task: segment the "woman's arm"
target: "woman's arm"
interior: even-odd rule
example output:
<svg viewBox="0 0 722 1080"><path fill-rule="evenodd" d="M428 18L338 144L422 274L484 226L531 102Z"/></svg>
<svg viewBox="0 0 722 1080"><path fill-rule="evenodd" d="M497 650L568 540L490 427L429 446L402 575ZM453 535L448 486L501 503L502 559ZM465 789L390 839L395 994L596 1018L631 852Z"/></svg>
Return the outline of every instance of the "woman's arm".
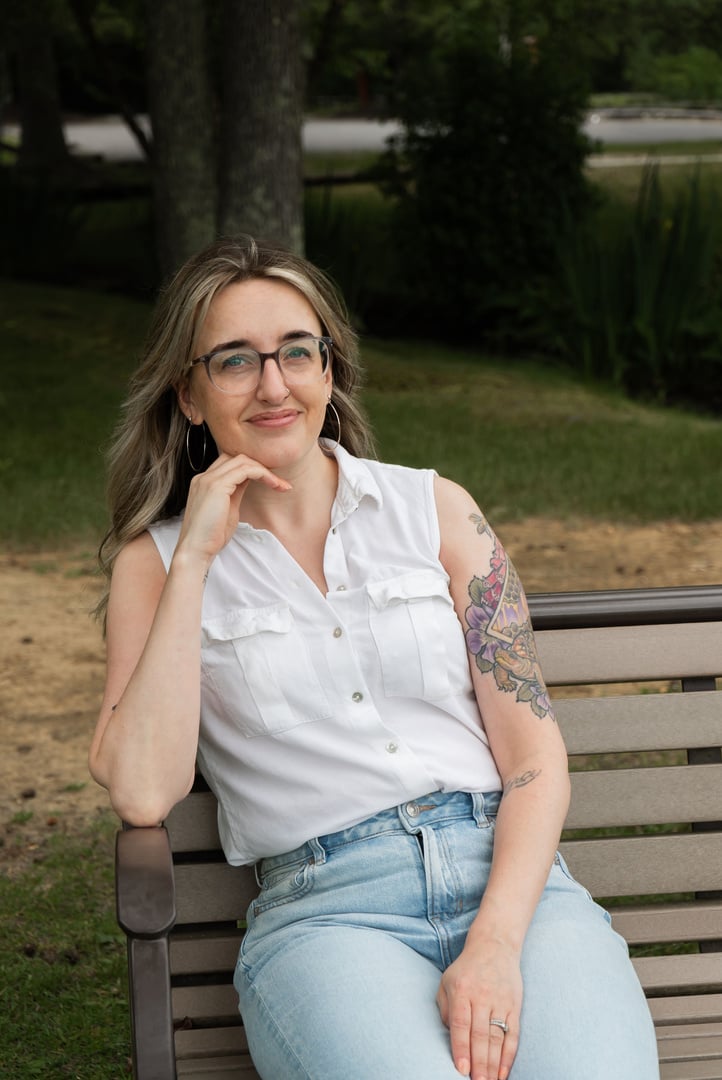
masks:
<svg viewBox="0 0 722 1080"><path fill-rule="evenodd" d="M441 981L438 999L443 1019L449 1025L455 1064L464 1075L470 1072L473 1080L506 1080L517 1048L522 994L520 957L525 935L551 868L569 803L569 783L565 748L551 709L538 660L524 592L513 565L473 500L464 490L449 481L436 480L436 496L441 532L441 560L451 578L450 590L465 633L474 687L487 737L504 785L496 826L493 861L487 888L460 958L447 969ZM491 1018L506 1021L509 1033L489 1024Z"/></svg>
<svg viewBox="0 0 722 1080"><path fill-rule="evenodd" d="M152 538L146 532L125 546L117 558L112 575L107 622L107 679L103 702L90 753L90 771L96 780L108 788L116 813L133 825L156 825L188 791L193 782L200 713L200 629L204 582L212 561L229 539L238 523L241 499L249 481L258 481L278 491L290 490L290 484L250 458L221 455L210 468L193 479L179 540L167 575Z"/></svg>

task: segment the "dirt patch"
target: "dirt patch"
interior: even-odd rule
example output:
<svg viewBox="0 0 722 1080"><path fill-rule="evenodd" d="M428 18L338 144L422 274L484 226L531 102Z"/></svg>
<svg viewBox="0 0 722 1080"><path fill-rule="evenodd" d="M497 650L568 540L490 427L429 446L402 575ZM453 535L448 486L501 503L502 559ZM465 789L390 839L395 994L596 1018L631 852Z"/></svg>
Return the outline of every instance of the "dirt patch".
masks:
<svg viewBox="0 0 722 1080"><path fill-rule="evenodd" d="M0 760L0 871L8 872L37 855L47 837L57 830L72 831L108 808L107 795L88 777L86 757L104 680L104 651L99 627L89 615L100 590L90 555L68 552L20 555L0 555L0 605L4 614L0 627L0 709L2 741ZM722 582L722 521L691 526L673 522L641 527L582 523L559 523L527 520L499 530L529 592L582 589L690 585Z"/></svg>

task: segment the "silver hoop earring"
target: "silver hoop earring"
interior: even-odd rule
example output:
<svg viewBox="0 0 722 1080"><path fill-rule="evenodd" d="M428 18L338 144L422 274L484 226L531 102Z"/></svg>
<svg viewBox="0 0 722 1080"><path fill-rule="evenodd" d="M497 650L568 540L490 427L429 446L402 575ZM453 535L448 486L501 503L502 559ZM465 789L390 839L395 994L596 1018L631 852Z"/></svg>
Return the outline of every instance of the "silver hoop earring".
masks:
<svg viewBox="0 0 722 1080"><path fill-rule="evenodd" d="M192 460L190 448L190 434L193 427L198 425L193 425L192 421L188 417L188 426L186 432L186 453L188 462L193 473L197 473L202 470L206 455L207 443L206 426L204 421L201 425L203 432L203 443L201 465L197 467Z"/></svg>
<svg viewBox="0 0 722 1080"><path fill-rule="evenodd" d="M337 427L337 434L335 440L332 445L326 446L322 444L322 448L326 454L331 454L339 447L341 438L341 423L338 411L330 397L327 402L327 409L330 409L334 415Z"/></svg>

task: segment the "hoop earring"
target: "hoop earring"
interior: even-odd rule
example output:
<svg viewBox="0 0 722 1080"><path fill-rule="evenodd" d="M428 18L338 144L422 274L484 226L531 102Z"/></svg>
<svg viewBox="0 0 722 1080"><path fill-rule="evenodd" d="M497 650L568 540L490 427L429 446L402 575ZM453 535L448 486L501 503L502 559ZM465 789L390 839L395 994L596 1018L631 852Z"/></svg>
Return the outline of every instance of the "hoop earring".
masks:
<svg viewBox="0 0 722 1080"><path fill-rule="evenodd" d="M197 473L201 471L205 460L207 445L207 438L205 420L201 425L203 432L203 443L201 465L197 467L192 460L190 448L190 437L191 429L195 426L188 417L188 426L186 432L186 453L188 462L193 473Z"/></svg>
<svg viewBox="0 0 722 1080"><path fill-rule="evenodd" d="M337 435L335 440L331 446L322 446L323 451L327 454L332 454L340 446L341 432L341 420L337 409L330 397L328 398L327 405L327 409L330 409L334 415L337 427Z"/></svg>

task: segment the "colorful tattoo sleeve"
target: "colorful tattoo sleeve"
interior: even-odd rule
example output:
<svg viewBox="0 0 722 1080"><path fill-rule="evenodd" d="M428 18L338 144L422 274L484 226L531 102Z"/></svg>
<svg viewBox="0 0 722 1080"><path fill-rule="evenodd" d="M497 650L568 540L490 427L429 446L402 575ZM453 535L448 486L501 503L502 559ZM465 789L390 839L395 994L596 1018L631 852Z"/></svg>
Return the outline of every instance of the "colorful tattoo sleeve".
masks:
<svg viewBox="0 0 722 1080"><path fill-rule="evenodd" d="M521 583L515 569L483 517L475 514L469 516L478 533L488 535L493 543L490 572L482 577L473 577L469 585L470 604L465 613L467 623L466 642L480 672L493 674L497 686L502 692L515 693L517 702L527 702L537 717L552 716L551 705L541 672L531 625L523 598Z"/></svg>

